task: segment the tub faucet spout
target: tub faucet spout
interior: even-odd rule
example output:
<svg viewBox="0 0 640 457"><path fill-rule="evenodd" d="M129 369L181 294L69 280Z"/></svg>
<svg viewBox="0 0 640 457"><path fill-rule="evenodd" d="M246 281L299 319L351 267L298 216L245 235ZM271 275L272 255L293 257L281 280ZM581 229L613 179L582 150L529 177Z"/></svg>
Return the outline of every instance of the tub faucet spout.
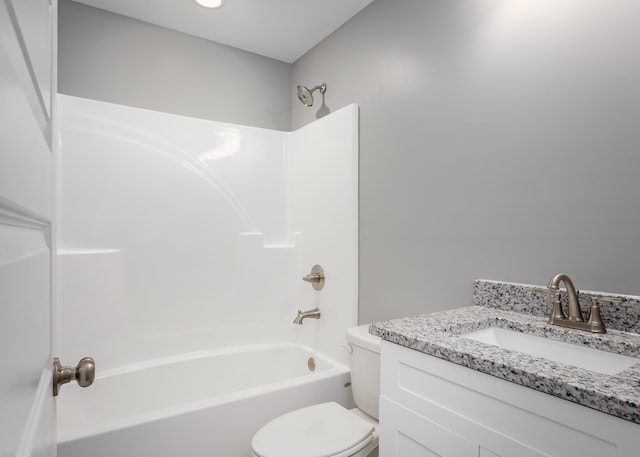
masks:
<svg viewBox="0 0 640 457"><path fill-rule="evenodd" d="M293 322L295 324L303 325L303 320L307 318L319 319L321 315L319 308L316 308L311 310L306 311L298 310L298 313L296 317Z"/></svg>

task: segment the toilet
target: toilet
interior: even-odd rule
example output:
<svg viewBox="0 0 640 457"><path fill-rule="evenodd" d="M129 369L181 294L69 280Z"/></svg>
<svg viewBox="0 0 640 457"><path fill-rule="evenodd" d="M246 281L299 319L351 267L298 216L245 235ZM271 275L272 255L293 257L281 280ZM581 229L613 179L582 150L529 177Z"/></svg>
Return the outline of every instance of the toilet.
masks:
<svg viewBox="0 0 640 457"><path fill-rule="evenodd" d="M276 418L264 425L254 436L251 443L253 457L367 457L378 445L379 388L380 354L380 338L369 334L367 324L347 329L347 338L351 355L351 378L353 395L357 408L349 410L334 402L318 404L292 411Z"/></svg>

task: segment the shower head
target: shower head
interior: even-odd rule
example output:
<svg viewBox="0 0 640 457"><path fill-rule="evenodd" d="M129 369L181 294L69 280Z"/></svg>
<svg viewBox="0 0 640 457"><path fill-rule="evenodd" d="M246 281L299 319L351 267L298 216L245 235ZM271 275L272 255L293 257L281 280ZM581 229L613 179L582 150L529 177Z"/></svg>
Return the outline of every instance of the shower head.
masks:
<svg viewBox="0 0 640 457"><path fill-rule="evenodd" d="M312 94L314 91L319 89L321 94L325 93L327 87L325 83L322 84L314 87L315 88L309 89L304 86L299 85L297 88L298 97L305 106L310 107L313 105L314 99Z"/></svg>

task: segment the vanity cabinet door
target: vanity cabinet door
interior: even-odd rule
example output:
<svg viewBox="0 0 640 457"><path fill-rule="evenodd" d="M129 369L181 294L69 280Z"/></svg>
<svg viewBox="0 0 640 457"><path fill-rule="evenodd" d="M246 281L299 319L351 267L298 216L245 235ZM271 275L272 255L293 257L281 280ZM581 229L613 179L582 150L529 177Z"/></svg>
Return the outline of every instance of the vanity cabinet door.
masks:
<svg viewBox="0 0 640 457"><path fill-rule="evenodd" d="M481 441L484 445L472 441L475 434L473 429L480 426L459 416L454 428L455 432L442 426L434 421L415 412L381 395L380 402L380 434L380 455L395 457L435 457L439 456L456 457L546 457L549 455L481 426L483 437Z"/></svg>
<svg viewBox="0 0 640 457"><path fill-rule="evenodd" d="M463 457L478 457L478 446L448 430L383 396L380 399L380 417L381 429L384 433L380 440L380 455L387 457L429 457L440 456Z"/></svg>

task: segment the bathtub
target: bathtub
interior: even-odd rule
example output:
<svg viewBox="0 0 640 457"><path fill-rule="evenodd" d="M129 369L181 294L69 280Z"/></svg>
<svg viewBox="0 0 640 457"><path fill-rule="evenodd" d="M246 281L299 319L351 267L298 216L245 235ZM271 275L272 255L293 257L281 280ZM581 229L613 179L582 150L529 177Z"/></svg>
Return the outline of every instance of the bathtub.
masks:
<svg viewBox="0 0 640 457"><path fill-rule="evenodd" d="M250 456L250 441L254 433L269 420L288 411L321 402L334 400L346 407L353 407L348 368L332 361L304 346L286 343L248 346L201 352L142 363L99 373L91 388L83 389L74 384L65 385L57 398L58 436L58 457L243 457ZM308 365L309 356L315 359L313 372Z"/></svg>

